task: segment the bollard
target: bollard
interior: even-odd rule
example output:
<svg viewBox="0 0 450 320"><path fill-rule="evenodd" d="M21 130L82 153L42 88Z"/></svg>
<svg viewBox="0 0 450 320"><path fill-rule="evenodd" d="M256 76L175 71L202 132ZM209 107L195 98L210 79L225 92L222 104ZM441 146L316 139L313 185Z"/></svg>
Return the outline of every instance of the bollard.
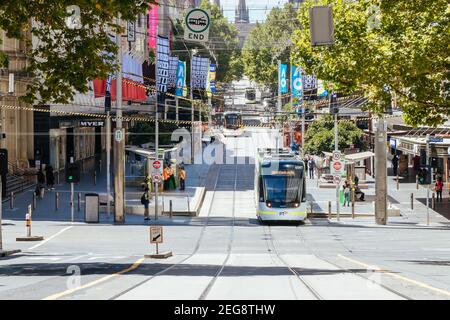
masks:
<svg viewBox="0 0 450 320"><path fill-rule="evenodd" d="M412 192L410 195L410 205L412 211L413 209L413 204L414 196Z"/></svg>
<svg viewBox="0 0 450 320"><path fill-rule="evenodd" d="M81 209L81 194L79 191L78 196L78 200L77 198L78 202L78 211L82 210Z"/></svg>
<svg viewBox="0 0 450 320"><path fill-rule="evenodd" d="M331 201L328 201L328 218L331 219Z"/></svg>
<svg viewBox="0 0 450 320"><path fill-rule="evenodd" d="M14 209L14 196L15 198L14 192L10 192L10 208L11 210Z"/></svg>
<svg viewBox="0 0 450 320"><path fill-rule="evenodd" d="M356 218L355 217L355 191L353 187L352 190L351 198L352 202L351 205L352 219Z"/></svg>
<svg viewBox="0 0 450 320"><path fill-rule="evenodd" d="M190 205L189 196L187 196L187 200L188 212L190 215Z"/></svg>
<svg viewBox="0 0 450 320"><path fill-rule="evenodd" d="M416 189L418 190L419 189L418 176L417 174L416 176Z"/></svg>
<svg viewBox="0 0 450 320"><path fill-rule="evenodd" d="M435 200L435 194L433 191L432 196L432 209L434 210L435 209L436 201L435 202L436 198Z"/></svg>
<svg viewBox="0 0 450 320"><path fill-rule="evenodd" d="M94 183L95 187L97 183L97 173L98 172L94 171Z"/></svg>
<svg viewBox="0 0 450 320"><path fill-rule="evenodd" d="M169 215L171 219L172 217L172 200L170 200L169 203Z"/></svg>
<svg viewBox="0 0 450 320"><path fill-rule="evenodd" d="M399 177L397 174L397 176L396 179L397 177L396 186L397 190L399 190Z"/></svg>
<svg viewBox="0 0 450 320"><path fill-rule="evenodd" d="M34 211L36 208L36 194L37 193L33 192L32 205L34 207L32 207Z"/></svg>
<svg viewBox="0 0 450 320"><path fill-rule="evenodd" d="M58 211L59 207L59 194L57 191L55 194L55 211Z"/></svg>
<svg viewBox="0 0 450 320"><path fill-rule="evenodd" d="M27 237L31 237L31 215L28 213L27 213L25 218L26 220L27 236Z"/></svg>

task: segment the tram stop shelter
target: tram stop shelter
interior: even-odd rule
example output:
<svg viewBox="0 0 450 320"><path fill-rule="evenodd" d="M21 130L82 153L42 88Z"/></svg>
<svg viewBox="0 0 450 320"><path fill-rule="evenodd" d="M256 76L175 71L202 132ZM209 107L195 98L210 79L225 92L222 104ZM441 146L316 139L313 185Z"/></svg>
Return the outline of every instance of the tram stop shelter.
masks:
<svg viewBox="0 0 450 320"><path fill-rule="evenodd" d="M366 160L371 159L370 163L374 163L374 159L375 153L368 151L359 152L348 154L343 156L345 163L345 169L347 178L349 178L353 181L355 176L357 176L360 183L366 182L366 173L367 171ZM330 167L332 164L332 153L328 152L323 152L328 161L327 161Z"/></svg>

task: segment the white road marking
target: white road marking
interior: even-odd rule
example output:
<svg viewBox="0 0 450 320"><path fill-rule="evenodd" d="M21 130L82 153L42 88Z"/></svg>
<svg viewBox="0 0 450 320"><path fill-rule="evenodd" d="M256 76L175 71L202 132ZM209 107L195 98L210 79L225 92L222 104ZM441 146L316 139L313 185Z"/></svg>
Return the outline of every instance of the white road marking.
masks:
<svg viewBox="0 0 450 320"><path fill-rule="evenodd" d="M48 242L56 237L69 229L73 228L73 226L69 226L61 230L55 234L51 236L45 240L35 245L27 249L29 250L33 250L39 247Z"/></svg>

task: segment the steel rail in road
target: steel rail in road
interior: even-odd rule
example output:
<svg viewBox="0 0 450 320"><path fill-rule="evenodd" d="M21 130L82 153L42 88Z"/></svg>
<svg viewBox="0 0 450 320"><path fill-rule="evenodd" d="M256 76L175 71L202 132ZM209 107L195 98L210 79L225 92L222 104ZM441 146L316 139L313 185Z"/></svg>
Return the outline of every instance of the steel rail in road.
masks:
<svg viewBox="0 0 450 320"><path fill-rule="evenodd" d="M183 263L194 256L198 252L201 243L203 239L204 233L209 221L216 192L217 186L219 179L221 168L216 165L218 169L216 179L214 185L214 189L209 208L207 216L201 230L199 237L193 250L191 254L178 262L175 263L164 269L144 280L134 285L119 293L108 299L109 300L113 300L118 298L123 295L157 277L162 275Z"/></svg>
<svg viewBox="0 0 450 320"><path fill-rule="evenodd" d="M351 269L343 267L323 257L319 254L307 244L306 239L297 225L296 228L296 232L302 243L303 247L307 249L310 254L336 267L344 272L352 274L357 276L367 281L369 281L381 287L386 290L407 300L414 300L406 295L401 293L396 290L389 287L366 277L357 272L356 272ZM350 250L342 244L342 241L339 241L340 246L341 246L350 254L352 254L351 250ZM333 236L329 229L327 228L328 233Z"/></svg>
<svg viewBox="0 0 450 320"><path fill-rule="evenodd" d="M271 252L273 252L277 257L296 278L300 281L317 300L324 300L321 296L304 277L284 260L277 249L270 225L267 225L267 226L263 224L263 226L264 232L270 236L270 244L272 248ZM266 240L269 245L269 242L266 238ZM266 231L268 228L268 234ZM293 291L295 295L293 288L291 288Z"/></svg>
<svg viewBox="0 0 450 320"><path fill-rule="evenodd" d="M230 237L227 250L227 255L224 261L213 278L208 284L200 296L198 300L205 300L215 283L218 278L221 274L225 267L231 255L231 251L234 238L235 220L236 193L237 179L238 166L236 163L235 168L234 186L233 190L232 211L232 221L231 228Z"/></svg>

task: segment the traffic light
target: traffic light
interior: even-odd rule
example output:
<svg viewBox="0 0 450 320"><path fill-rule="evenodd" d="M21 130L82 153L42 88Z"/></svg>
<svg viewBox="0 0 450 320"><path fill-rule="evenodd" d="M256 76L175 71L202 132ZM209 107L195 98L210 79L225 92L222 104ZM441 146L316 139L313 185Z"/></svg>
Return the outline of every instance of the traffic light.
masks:
<svg viewBox="0 0 450 320"><path fill-rule="evenodd" d="M80 180L80 172L79 168L76 164L70 163L67 168L66 171L66 182L71 183L78 183Z"/></svg>
<svg viewBox="0 0 450 320"><path fill-rule="evenodd" d="M339 110L337 102L337 93L332 93L330 96L330 111L329 109L330 114L334 115L339 113Z"/></svg>
<svg viewBox="0 0 450 320"><path fill-rule="evenodd" d="M423 185L427 185L431 184L432 173L431 166L421 166L419 167L418 176L418 180L419 184Z"/></svg>
<svg viewBox="0 0 450 320"><path fill-rule="evenodd" d="M436 157L431 157L431 167L436 169L438 166L438 158Z"/></svg>

